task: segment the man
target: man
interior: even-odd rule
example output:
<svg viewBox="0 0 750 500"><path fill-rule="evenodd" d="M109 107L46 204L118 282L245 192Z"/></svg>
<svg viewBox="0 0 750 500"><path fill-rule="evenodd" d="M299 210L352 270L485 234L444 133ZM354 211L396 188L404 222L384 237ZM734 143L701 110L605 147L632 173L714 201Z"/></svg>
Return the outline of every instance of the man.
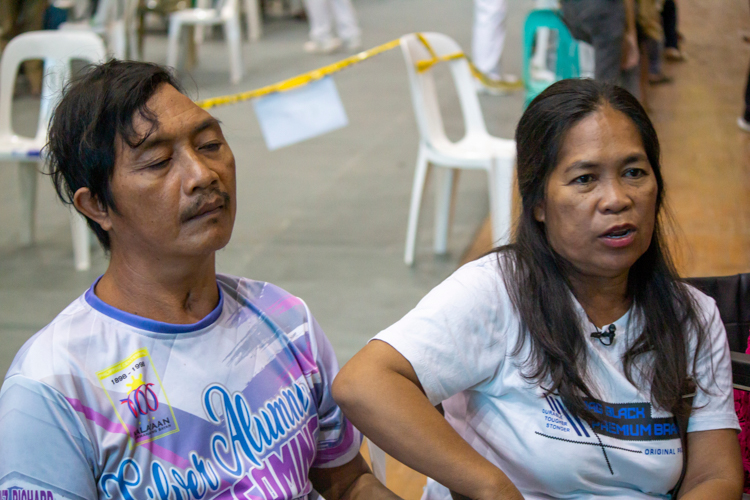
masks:
<svg viewBox="0 0 750 500"><path fill-rule="evenodd" d="M636 26L636 11L635 0L561 0L561 8L564 20L574 38L590 43L595 50L595 79L609 82L622 86L634 95L640 97L638 64L639 60L639 50Z"/></svg>
<svg viewBox="0 0 750 500"><path fill-rule="evenodd" d="M161 67L144 63L111 61L91 70L69 88L52 119L48 152L57 193L84 215L111 258L104 275L23 347L14 360L0 393L0 499L21 499L305 499L318 498L313 488L327 499L398 499L375 479L358 451L361 438L331 398L329 386L338 369L332 348L303 301L270 284L215 274L215 252L229 243L235 215L235 161L217 120L186 97L172 76Z"/></svg>

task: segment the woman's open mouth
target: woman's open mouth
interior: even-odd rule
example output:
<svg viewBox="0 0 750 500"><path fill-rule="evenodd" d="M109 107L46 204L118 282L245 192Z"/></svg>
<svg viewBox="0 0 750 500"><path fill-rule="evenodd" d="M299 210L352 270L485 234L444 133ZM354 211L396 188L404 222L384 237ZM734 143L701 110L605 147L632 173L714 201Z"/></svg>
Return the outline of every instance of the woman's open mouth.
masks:
<svg viewBox="0 0 750 500"><path fill-rule="evenodd" d="M616 248L627 246L634 241L636 230L632 225L623 225L611 228L599 237L600 239L605 245Z"/></svg>

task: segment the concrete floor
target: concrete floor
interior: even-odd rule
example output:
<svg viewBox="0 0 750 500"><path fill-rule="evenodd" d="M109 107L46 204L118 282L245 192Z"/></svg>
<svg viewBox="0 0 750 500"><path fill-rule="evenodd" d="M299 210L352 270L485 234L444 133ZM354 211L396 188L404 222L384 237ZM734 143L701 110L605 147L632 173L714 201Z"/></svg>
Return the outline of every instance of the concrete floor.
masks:
<svg viewBox="0 0 750 500"><path fill-rule="evenodd" d="M422 214L415 268L406 267L402 260L409 200L418 140L403 60L397 49L338 74L335 79L350 121L347 128L273 152L267 151L250 102L212 109L222 123L237 160L238 213L232 242L218 254L218 271L272 282L305 299L331 340L341 362L346 361L374 335L411 309L424 294L451 273L489 210L483 172L461 174L448 255L435 257L431 252L432 200L428 191ZM0 375L4 375L19 347L81 293L106 269L107 260L99 248L94 251L91 271L75 272L66 209L57 201L48 178L39 176L36 243L30 247L18 247L18 179L16 167L6 163L0 170ZM345 55L311 56L301 50L307 35L307 24L293 19L269 19L260 42L242 45L246 76L238 86L229 85L224 42L210 38L201 46L198 66L190 75L182 74L187 88L196 99L253 89L338 60ZM437 31L453 36L466 51L470 51L472 3L462 0L354 0L363 30L364 47L372 47L413 31ZM487 127L495 135L510 138L522 110L523 94L500 97L481 96ZM531 0L509 2L508 33L505 52L505 71L520 74L520 35L524 18L531 5ZM452 138L461 137L463 126L456 96L445 68L438 68L438 83L447 131ZM37 105L31 98L19 98L16 105L18 130L33 130ZM154 34L147 37L146 60L165 63L166 34Z"/></svg>

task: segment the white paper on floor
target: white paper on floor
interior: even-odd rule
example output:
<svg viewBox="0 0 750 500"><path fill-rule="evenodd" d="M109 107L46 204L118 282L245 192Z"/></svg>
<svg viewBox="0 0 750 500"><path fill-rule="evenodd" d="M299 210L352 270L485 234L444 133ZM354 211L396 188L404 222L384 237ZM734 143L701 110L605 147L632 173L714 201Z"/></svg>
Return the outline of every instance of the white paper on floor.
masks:
<svg viewBox="0 0 750 500"><path fill-rule="evenodd" d="M253 105L268 149L273 150L315 137L348 125L348 119L333 79L329 76L301 87L290 91L272 94L254 100Z"/></svg>

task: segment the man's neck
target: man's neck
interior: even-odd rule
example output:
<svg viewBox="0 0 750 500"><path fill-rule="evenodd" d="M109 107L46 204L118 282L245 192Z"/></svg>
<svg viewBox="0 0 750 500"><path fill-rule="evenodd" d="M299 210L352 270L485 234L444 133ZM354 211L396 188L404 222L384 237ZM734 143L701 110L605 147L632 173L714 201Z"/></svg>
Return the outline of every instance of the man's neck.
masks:
<svg viewBox="0 0 750 500"><path fill-rule="evenodd" d="M94 291L98 298L110 305L125 312L157 321L175 324L190 324L198 322L206 316L217 306L219 299L215 270L215 257L213 253L203 259L184 261L170 259L168 265L152 260L145 262L129 258L122 258L113 252L109 267L98 283Z"/></svg>

